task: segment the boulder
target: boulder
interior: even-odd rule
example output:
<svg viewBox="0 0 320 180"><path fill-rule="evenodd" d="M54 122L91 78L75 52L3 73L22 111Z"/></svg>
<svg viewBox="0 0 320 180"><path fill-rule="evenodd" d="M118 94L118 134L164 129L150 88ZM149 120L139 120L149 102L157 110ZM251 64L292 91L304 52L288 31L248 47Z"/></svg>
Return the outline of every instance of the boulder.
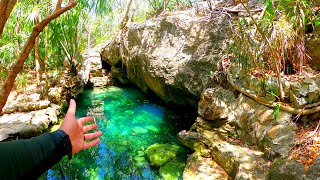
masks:
<svg viewBox="0 0 320 180"><path fill-rule="evenodd" d="M132 23L128 25L128 29L123 35L123 43L117 38L106 47L103 50L101 54L103 60L109 63L112 67L121 67L125 69L124 72L130 81L139 87L144 92L150 91L154 92L165 101L171 101L178 104L190 104L196 107L201 93L210 83L209 79L210 71L216 71L218 62L226 51L226 43L228 24L228 17L223 14L211 18L194 17L190 11L182 11L173 13L141 23ZM123 52L122 59L118 51Z"/></svg>
<svg viewBox="0 0 320 180"><path fill-rule="evenodd" d="M233 131L229 131L224 128L222 130L221 127L226 127L227 122L223 125L216 124L216 121L208 121L201 118L198 118L196 123L192 127L190 131L183 134L185 138L179 138L186 140L191 139L191 142L182 141L183 144L187 145L193 142L193 149L203 157L210 158L214 161L233 179L267 179L266 170L267 164L263 157L264 153L243 146L243 144L232 143L232 144L228 142L229 138L226 137L226 134L229 134L228 137L233 137ZM207 178L212 178L217 175L213 174ZM190 133L191 138L187 138ZM198 136L194 136L197 132ZM225 132L225 135L221 134ZM195 138L200 137L197 139Z"/></svg>
<svg viewBox="0 0 320 180"><path fill-rule="evenodd" d="M276 159L273 163L270 168L269 175L271 180L284 180L288 179L293 180L304 180L305 178L305 173L304 166L300 163L292 160L282 159Z"/></svg>
<svg viewBox="0 0 320 180"><path fill-rule="evenodd" d="M55 109L48 107L48 108L40 110L28 112L21 112L10 114L4 114L4 115L0 117L0 141L2 141L10 137L12 137L18 135L23 136L21 137L28 138L37 135L48 129L48 125L51 123L55 124L58 120Z"/></svg>
<svg viewBox="0 0 320 180"><path fill-rule="evenodd" d="M229 178L228 174L214 161L210 158L203 157L198 153L193 153L188 157L186 166L183 173L183 179L186 180L228 180Z"/></svg>

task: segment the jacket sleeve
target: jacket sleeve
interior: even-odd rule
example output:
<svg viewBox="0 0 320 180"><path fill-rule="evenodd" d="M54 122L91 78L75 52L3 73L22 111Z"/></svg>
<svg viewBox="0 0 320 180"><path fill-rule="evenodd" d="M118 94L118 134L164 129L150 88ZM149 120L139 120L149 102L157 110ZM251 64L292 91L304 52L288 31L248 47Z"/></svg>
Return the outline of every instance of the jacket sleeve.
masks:
<svg viewBox="0 0 320 180"><path fill-rule="evenodd" d="M51 133L47 133L27 140L22 140L3 142L0 143L0 173L1 179L35 179L42 175L46 171L51 168L54 164L61 160L63 156L67 155L68 151L65 147L61 133L56 131ZM71 146L70 140L68 142Z"/></svg>

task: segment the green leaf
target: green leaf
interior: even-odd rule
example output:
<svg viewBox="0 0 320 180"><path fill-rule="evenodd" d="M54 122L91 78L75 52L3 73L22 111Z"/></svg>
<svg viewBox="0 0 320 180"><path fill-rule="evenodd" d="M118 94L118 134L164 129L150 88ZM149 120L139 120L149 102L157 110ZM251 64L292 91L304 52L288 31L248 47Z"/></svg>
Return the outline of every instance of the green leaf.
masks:
<svg viewBox="0 0 320 180"><path fill-rule="evenodd" d="M273 118L276 119L277 119L278 116L280 111L280 104L277 104L275 108L274 109L273 114Z"/></svg>

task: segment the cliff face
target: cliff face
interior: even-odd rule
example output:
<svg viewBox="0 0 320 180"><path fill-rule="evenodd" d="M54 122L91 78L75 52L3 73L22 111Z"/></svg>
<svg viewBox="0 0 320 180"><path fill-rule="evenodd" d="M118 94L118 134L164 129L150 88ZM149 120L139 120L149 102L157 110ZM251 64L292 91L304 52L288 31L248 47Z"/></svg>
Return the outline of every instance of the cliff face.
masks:
<svg viewBox="0 0 320 180"><path fill-rule="evenodd" d="M227 26L228 22L227 17L223 15L212 18L197 17L188 11L177 12L141 23L131 23L123 36L116 38L105 47L101 54L103 60L107 62L112 66L112 70L119 78L121 82L126 82L121 72L125 73L129 80L139 87L144 92L152 91L165 101L170 101L179 104L188 104L196 107L202 91L209 86L210 71L216 71L218 63L226 49ZM119 43L122 38L123 42Z"/></svg>

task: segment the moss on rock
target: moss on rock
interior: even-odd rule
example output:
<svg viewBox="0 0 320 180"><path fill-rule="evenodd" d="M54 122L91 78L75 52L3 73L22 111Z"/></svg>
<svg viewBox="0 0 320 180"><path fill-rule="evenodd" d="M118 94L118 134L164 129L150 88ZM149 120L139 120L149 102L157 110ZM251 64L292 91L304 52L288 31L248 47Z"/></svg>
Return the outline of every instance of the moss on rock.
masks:
<svg viewBox="0 0 320 180"><path fill-rule="evenodd" d="M178 159L175 159L166 163L162 166L161 166L159 171L164 180L178 180L179 178L181 179L185 166L185 163L177 160Z"/></svg>
<svg viewBox="0 0 320 180"><path fill-rule="evenodd" d="M152 165L160 167L161 166L172 159L178 156L178 154L184 154L186 151L181 147L175 144L161 144L157 143L152 145L147 148L146 153Z"/></svg>

